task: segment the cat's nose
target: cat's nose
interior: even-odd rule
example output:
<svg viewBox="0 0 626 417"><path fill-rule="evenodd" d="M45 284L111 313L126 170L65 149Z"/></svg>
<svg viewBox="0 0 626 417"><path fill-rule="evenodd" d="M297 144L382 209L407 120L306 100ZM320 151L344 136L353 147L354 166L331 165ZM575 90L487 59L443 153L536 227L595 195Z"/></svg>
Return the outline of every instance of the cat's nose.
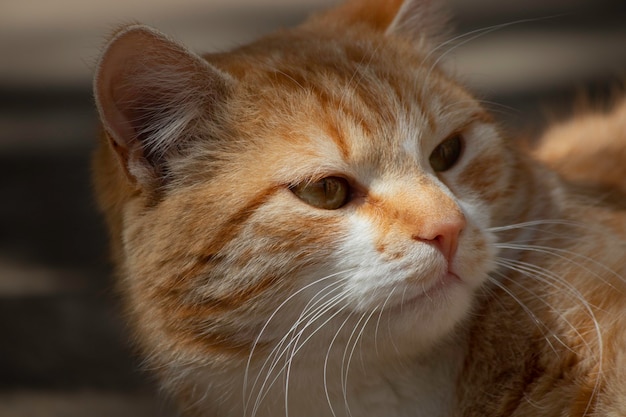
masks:
<svg viewBox="0 0 626 417"><path fill-rule="evenodd" d="M450 262L456 253L459 237L466 224L465 218L461 213L455 214L451 216L432 220L417 233L412 235L413 239L434 245L444 256Z"/></svg>

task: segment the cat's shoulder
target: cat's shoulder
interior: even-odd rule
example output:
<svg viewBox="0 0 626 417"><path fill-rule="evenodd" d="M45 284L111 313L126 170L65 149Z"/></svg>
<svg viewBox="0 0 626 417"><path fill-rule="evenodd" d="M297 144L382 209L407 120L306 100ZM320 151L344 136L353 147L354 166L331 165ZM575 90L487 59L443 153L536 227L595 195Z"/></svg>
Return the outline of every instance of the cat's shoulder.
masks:
<svg viewBox="0 0 626 417"><path fill-rule="evenodd" d="M540 138L533 152L534 156L556 170L568 181L582 185L593 186L597 188L618 190L626 197L626 95L607 110L589 108L584 111L580 111L566 121L552 125Z"/></svg>

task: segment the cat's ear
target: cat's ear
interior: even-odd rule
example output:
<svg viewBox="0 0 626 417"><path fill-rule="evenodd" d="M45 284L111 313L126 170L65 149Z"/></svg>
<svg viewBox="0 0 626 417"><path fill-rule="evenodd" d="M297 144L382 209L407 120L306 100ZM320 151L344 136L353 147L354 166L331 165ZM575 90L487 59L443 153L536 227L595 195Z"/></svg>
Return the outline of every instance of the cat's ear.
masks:
<svg viewBox="0 0 626 417"><path fill-rule="evenodd" d="M449 15L441 3L446 3L440 0L404 0L394 17L394 18L386 29L386 33L391 34L398 35L415 39L422 37L431 41L440 41L449 36Z"/></svg>
<svg viewBox="0 0 626 417"><path fill-rule="evenodd" d="M128 178L143 187L153 187L162 182L166 174L168 157L181 149L188 140L194 136L201 121L210 117L215 108L223 103L234 83L233 78L211 66L204 60L155 30L141 25L131 25L118 31L109 43L98 65L94 81L94 94L101 121L111 144Z"/></svg>
<svg viewBox="0 0 626 417"><path fill-rule="evenodd" d="M428 40L432 42L438 41L448 36L448 26L449 20L442 0L348 0L347 2L321 16L321 22L330 21L340 22L344 25L365 25L379 32L396 35L414 40Z"/></svg>

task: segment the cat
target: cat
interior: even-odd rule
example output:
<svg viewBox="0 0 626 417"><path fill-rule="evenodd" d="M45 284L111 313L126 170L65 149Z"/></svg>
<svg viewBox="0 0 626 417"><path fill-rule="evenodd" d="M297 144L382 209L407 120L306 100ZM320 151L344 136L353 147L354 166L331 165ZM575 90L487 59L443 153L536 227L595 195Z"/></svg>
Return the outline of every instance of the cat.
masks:
<svg viewBox="0 0 626 417"><path fill-rule="evenodd" d="M95 194L109 226L112 253L129 320L146 363L187 416L387 416L626 416L626 262L625 157L610 153L618 173L595 177L583 185L573 173L593 172L600 162L587 141L602 142L600 149L626 149L626 132L621 127L606 136L591 127L583 138L568 145L569 134L551 133L530 153L503 137L493 118L443 63L447 20L433 0L353 0L313 16L294 29L285 29L228 52L199 56L155 30L138 24L121 27L110 39L95 70L94 94L103 129L94 161ZM624 123L624 110L597 123ZM559 146L572 152L554 153ZM615 182L602 183L613 174Z"/></svg>

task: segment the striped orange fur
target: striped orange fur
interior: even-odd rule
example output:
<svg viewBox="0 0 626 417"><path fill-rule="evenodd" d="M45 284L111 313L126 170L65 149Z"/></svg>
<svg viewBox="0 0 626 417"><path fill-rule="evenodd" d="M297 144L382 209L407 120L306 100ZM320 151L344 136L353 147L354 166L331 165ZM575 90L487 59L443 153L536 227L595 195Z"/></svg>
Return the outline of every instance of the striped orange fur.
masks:
<svg viewBox="0 0 626 417"><path fill-rule="evenodd" d="M626 167L623 105L610 115L583 117L549 132L530 155L502 136L492 117L440 62L439 37L445 32L445 16L432 0L353 0L290 28L227 52L199 56L155 30L139 25L124 26L114 34L101 57L93 85L103 130L93 166L97 198L108 223L116 271L138 347L168 393L177 399L185 416L389 416L626 416Z"/></svg>

